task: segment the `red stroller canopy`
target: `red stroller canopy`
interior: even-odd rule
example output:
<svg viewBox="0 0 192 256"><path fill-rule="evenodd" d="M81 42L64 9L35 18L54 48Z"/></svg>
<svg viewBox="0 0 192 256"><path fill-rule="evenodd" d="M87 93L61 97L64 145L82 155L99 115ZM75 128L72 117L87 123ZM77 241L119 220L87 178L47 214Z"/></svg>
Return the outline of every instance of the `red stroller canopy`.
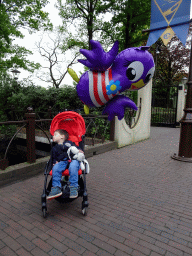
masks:
<svg viewBox="0 0 192 256"><path fill-rule="evenodd" d="M51 123L50 130L51 135L53 136L55 131L59 129L63 129L67 131L69 135L69 140L71 140L73 142L78 146L80 141L82 141L82 135L85 135L86 130L85 126L85 122L82 116L75 112L71 111L65 111L67 112L62 112L55 116L52 121Z"/></svg>

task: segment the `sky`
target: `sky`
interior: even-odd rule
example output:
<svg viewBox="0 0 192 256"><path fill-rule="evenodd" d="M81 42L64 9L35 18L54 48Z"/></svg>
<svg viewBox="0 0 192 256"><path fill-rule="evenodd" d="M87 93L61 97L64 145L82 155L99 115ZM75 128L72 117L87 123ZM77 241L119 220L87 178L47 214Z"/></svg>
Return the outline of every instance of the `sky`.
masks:
<svg viewBox="0 0 192 256"><path fill-rule="evenodd" d="M21 32L23 32L26 38L22 39L15 39L14 43L25 47L33 52L33 55L32 55L27 58L31 61L38 62L43 66L47 66L47 64L38 52L37 48L35 45L35 43L39 42L42 35L42 32L38 32L31 35L25 30ZM62 23L60 18L58 14L58 10L54 7L56 0L51 0L49 4L44 8L45 11L49 13L49 17L54 26L58 26ZM52 86L52 84L50 83L44 82L40 80L37 76L36 72L32 74L24 70L18 70L21 72L19 76L18 81L20 81L23 79L27 79L29 76L31 81L32 80L34 84L39 85L45 87ZM67 74L64 79L62 83L63 84L73 85L73 81L69 74ZM83 65L79 63L80 64L76 64L72 67L76 72L79 76L79 72L83 72ZM70 59L70 55L66 55L67 59ZM191 8L191 13L190 17L192 18L192 5ZM67 65L64 64L63 71ZM39 75L40 77L40 74L38 70Z"/></svg>

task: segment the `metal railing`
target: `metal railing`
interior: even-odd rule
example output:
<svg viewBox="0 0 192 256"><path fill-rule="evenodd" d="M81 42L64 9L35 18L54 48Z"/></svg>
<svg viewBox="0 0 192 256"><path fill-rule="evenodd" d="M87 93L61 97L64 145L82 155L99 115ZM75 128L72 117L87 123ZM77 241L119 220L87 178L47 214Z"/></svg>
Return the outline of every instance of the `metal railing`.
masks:
<svg viewBox="0 0 192 256"><path fill-rule="evenodd" d="M5 150L4 155L0 161L0 169L3 170L9 166L9 162L7 156L9 149L15 138L17 138L19 134L25 133L26 145L26 161L29 163L34 163L36 160L36 142L35 138L37 131L41 131L41 136L47 139L47 143L51 144L49 132L49 128L52 120L52 118L48 119L41 119L37 120L36 117L37 115L34 113L32 108L28 108L28 111L23 119L19 121L14 121L0 122L0 127L4 126L4 128L11 126L18 126L15 128L15 132L11 137ZM107 116L99 115L82 115L84 119L86 124L85 145L91 145L93 146L98 143L104 143L105 139L114 141L114 121L110 122L108 121ZM1 131L0 136L1 140L4 134ZM51 113L49 117L52 117Z"/></svg>
<svg viewBox="0 0 192 256"><path fill-rule="evenodd" d="M125 115L124 116L126 124L128 125L130 129L132 129L137 125L141 112L142 97L141 99L140 97L139 102L138 110L136 111L132 109L128 109L125 111Z"/></svg>

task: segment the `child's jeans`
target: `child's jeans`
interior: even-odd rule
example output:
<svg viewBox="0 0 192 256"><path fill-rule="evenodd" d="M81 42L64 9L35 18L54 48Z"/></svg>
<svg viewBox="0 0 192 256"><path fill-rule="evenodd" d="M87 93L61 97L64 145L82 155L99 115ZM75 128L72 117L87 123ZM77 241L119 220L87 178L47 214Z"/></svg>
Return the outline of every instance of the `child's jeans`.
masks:
<svg viewBox="0 0 192 256"><path fill-rule="evenodd" d="M57 186L61 188L61 183L62 171L65 170L68 164L68 163L67 159L66 161L61 161L54 165L52 169L52 186L55 187ZM78 172L80 165L79 161L75 160L72 160L68 168L70 177L69 178L70 186L78 187Z"/></svg>

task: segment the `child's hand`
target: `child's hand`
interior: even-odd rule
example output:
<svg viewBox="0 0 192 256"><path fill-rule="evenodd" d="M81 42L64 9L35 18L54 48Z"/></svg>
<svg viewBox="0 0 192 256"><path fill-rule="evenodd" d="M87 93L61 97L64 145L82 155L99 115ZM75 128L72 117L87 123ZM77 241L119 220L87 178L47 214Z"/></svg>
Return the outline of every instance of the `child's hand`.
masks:
<svg viewBox="0 0 192 256"><path fill-rule="evenodd" d="M55 164L53 164L53 166L59 162L57 160Z"/></svg>

